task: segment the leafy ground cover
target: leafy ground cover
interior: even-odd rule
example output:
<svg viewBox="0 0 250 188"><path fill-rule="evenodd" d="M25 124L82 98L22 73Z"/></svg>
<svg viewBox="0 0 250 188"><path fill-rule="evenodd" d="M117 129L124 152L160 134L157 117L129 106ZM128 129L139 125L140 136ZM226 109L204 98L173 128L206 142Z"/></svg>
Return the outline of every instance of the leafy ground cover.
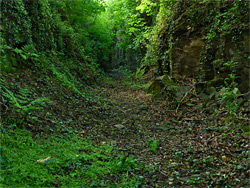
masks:
<svg viewBox="0 0 250 188"><path fill-rule="evenodd" d="M162 100L154 100L146 94L142 87L137 87L138 83L131 83L122 80L100 79L99 84L91 88L85 88L85 95L79 95L68 89L55 80L42 74L27 72L23 74L9 74L5 81L6 88L15 93L20 92L20 87L32 88L32 92L29 97L31 102L37 98L49 98L49 101L38 110L30 112L27 117L10 108L7 101L2 101L1 142L1 187L8 187L158 187L249 187L249 139L243 130L249 125L249 108L242 106L235 114L232 119L224 106L213 100L203 101L195 96L183 100L181 105Z"/></svg>
<svg viewBox="0 0 250 188"><path fill-rule="evenodd" d="M249 160L248 156L249 140L242 129L249 125L249 119L244 117L248 117L250 110L242 108L234 121L230 116L223 106L212 100L208 103L195 98L189 100L181 105L172 105L167 102L153 100L142 90L131 90L127 86L114 83L105 87L110 88L99 91L106 98L114 100L114 105L109 109L113 109L113 113L109 110L110 116L102 126L95 127L97 135L100 135L101 140L112 140L121 151L125 151L132 155L152 168L153 172L148 175L144 175L144 181L147 182L149 187L159 186L160 187L168 186L173 187L192 186L199 187L247 187L249 182ZM115 124L121 124L126 127L122 129L117 129Z"/></svg>
<svg viewBox="0 0 250 188"><path fill-rule="evenodd" d="M138 177L132 175L128 175L127 172L133 172L140 168L135 159L131 155L124 160L124 155L114 150L114 148L104 143L97 146L75 134L51 135L47 138L42 135L37 135L33 138L29 131L16 128L18 129L4 129L2 139L3 145L1 149L2 156L1 160L2 164L1 169L4 174L1 179L2 183L2 187L88 187L104 187L108 184L109 186L134 187L141 184Z"/></svg>

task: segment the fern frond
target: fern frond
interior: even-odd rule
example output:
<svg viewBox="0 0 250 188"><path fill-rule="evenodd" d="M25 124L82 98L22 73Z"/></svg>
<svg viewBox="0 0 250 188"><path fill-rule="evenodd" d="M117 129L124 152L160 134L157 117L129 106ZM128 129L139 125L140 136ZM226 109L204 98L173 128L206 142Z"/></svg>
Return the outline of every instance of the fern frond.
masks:
<svg viewBox="0 0 250 188"><path fill-rule="evenodd" d="M12 92L4 86L2 84L1 89L2 96L3 96L8 99L8 100L12 105L12 107L16 109L16 111L20 113L25 117L30 113L35 111L38 110L42 110L44 105L45 105L45 102L49 101L49 98L39 98L32 101L30 101L31 92L30 91L28 88L23 88L19 90L17 96L14 95L13 92Z"/></svg>
<svg viewBox="0 0 250 188"><path fill-rule="evenodd" d="M29 115L28 114L33 112L37 110L41 110L44 108L40 107L32 106L29 105L27 106L24 108L23 107L24 115L25 116Z"/></svg>
<svg viewBox="0 0 250 188"><path fill-rule="evenodd" d="M2 77L0 77L1 86L2 85L6 84L5 83L5 79Z"/></svg>
<svg viewBox="0 0 250 188"><path fill-rule="evenodd" d="M21 108L22 110L22 106L19 104L18 100L11 91L6 88L7 87L2 86L3 90L2 94L8 99L10 100L8 101L12 104L13 104L14 107Z"/></svg>
<svg viewBox="0 0 250 188"><path fill-rule="evenodd" d="M43 106L46 104L44 103L50 100L50 99L46 97L42 98L39 98L30 102L28 106L32 105L35 106Z"/></svg>
<svg viewBox="0 0 250 188"><path fill-rule="evenodd" d="M19 91L17 93L18 102L23 105L27 105L28 104L30 100L30 95L31 97L32 93L27 86L23 88L19 87Z"/></svg>
<svg viewBox="0 0 250 188"><path fill-rule="evenodd" d="M49 102L49 98L45 98L45 97L43 98L39 98L32 101L25 107L24 111L25 115L29 115L28 114L33 112L34 111L39 110L43 110L43 109L42 105L43 107L48 100Z"/></svg>

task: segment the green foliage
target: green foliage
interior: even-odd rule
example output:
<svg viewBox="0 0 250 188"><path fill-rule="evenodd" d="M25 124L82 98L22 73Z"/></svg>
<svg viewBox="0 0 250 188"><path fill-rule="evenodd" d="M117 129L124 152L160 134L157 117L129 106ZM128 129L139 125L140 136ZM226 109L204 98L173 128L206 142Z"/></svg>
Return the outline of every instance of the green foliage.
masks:
<svg viewBox="0 0 250 188"><path fill-rule="evenodd" d="M12 66L10 62L8 61L6 53L5 53L6 51L11 49L11 47L4 44L5 40L2 38L0 38L1 39L0 54L0 70L3 72L12 72Z"/></svg>
<svg viewBox="0 0 250 188"><path fill-rule="evenodd" d="M224 105L231 115L233 117L240 106L243 100L238 98L241 94L238 88L238 84L236 81L237 75L236 77L236 72L235 68L236 68L238 63L230 61L225 63L224 62L222 69L230 70L231 74L229 74L227 78L224 79L224 86L221 86L219 91L216 95L217 100L223 105Z"/></svg>
<svg viewBox="0 0 250 188"><path fill-rule="evenodd" d="M12 108L18 113L21 118L25 119L28 115L35 111L44 109L43 108L43 107L49 99L47 98L38 98L34 100L31 100L32 92L27 87L25 88L20 88L16 94L15 94L11 91L5 86L4 85L5 80L3 79L1 79L1 84L2 82L0 89L2 96L2 101L9 103L10 103Z"/></svg>
<svg viewBox="0 0 250 188"><path fill-rule="evenodd" d="M213 8L211 7L209 11L210 16L206 18L207 23L212 16L214 19L213 24L208 27L204 28L208 31L206 39L210 39L216 38L220 35L217 34L227 35L230 34L234 34L233 40L235 40L239 35L242 29L244 30L245 25L244 27L243 23L248 19L245 14L245 13L249 12L247 10L247 2L245 1L241 1L237 0L237 1L233 3L224 2L221 4L220 2L216 2L209 0L211 1L202 2L202 4L204 4L209 7L213 2ZM219 9L223 9L225 11L220 11ZM236 31L236 27L238 28Z"/></svg>
<svg viewBox="0 0 250 188"><path fill-rule="evenodd" d="M217 99L221 104L225 105L226 109L230 112L231 115L234 115L236 111L237 111L240 106L242 102L243 101L238 99L238 98L241 94L238 88L237 87L238 84L235 81L235 75L233 74L228 75L230 76L229 78L225 79L225 86L221 88L217 95ZM230 80L231 83L230 84L226 81Z"/></svg>
<svg viewBox="0 0 250 188"><path fill-rule="evenodd" d="M128 66L120 66L118 70L122 75L126 77L130 77L133 73L132 72L129 68Z"/></svg>
<svg viewBox="0 0 250 188"><path fill-rule="evenodd" d="M98 76L99 72L99 65L104 66L109 61L112 50L111 46L113 42L111 28L107 27L107 21L104 21L103 15L99 16L104 10L104 2L100 0L80 1L60 0L50 1L46 0L28 1L11 0L9 1L1 1L1 20L3 20L1 27L1 45L3 43L3 47L1 46L1 67L7 72L11 72L11 67L22 68L46 67L45 63L49 63L56 59L61 59L61 65L67 66L65 60L70 61L74 61L73 69L79 70L85 69L80 76L86 78L87 74L91 77ZM91 70L86 67L89 66Z"/></svg>
<svg viewBox="0 0 250 188"><path fill-rule="evenodd" d="M149 32L147 46L146 44L147 50L142 62L145 65L154 65L158 63L160 61L165 61L166 57L166 53L170 52L165 49L163 49L167 51L161 53L160 49L161 51L166 45L170 45L167 47L170 47L171 43L162 44L162 36L166 30L167 27L169 27L170 22L166 22L173 16L172 8L177 1L169 0L161 0L160 3L156 3L158 4L153 3L151 0L142 1L142 5L143 3L145 7L147 3L148 8L145 10L150 9L151 4L156 4L153 6L156 6L158 11L156 11L153 15L152 13L154 20L155 18L155 23L152 28ZM167 37L167 38L171 38L171 35Z"/></svg>
<svg viewBox="0 0 250 188"><path fill-rule="evenodd" d="M79 1L63 1L65 5L60 5L65 7L65 15L68 21L74 30L77 31L77 34L73 33L75 43L80 40L81 44L77 43L72 46L75 47L80 47L80 45L84 45L85 55L85 59L88 60L92 59L91 61L95 63L103 64L109 60L109 56L112 51L110 47L112 43L111 33L107 25L108 20L103 17L102 11L104 11L104 7L103 2L99 1L92 0L88 2L77 0ZM58 0L57 3L64 4Z"/></svg>
<svg viewBox="0 0 250 188"><path fill-rule="evenodd" d="M1 27L4 32L3 31L3 36L6 40L7 44L12 47L18 47L16 46L22 43L30 43L32 42L31 35L31 27L30 18L26 9L25 8L24 1L16 0L11 0L7 1L1 1Z"/></svg>
<svg viewBox="0 0 250 188"><path fill-rule="evenodd" d="M39 61L39 56L36 51L33 45L24 45L21 49L15 48L13 51L17 54L21 56L26 63L27 66L29 64L27 63L29 60L34 63L34 61L37 62Z"/></svg>
<svg viewBox="0 0 250 188"><path fill-rule="evenodd" d="M149 150L149 151L153 151L151 152L156 153L158 151L159 147L159 141L157 140L150 140L145 144L148 145L150 147Z"/></svg>
<svg viewBox="0 0 250 188"><path fill-rule="evenodd" d="M108 6L108 15L110 20L112 20L113 24L112 23L113 29L117 31L116 36L117 34L117 38L121 38L121 42L118 43L119 47L124 48L128 48L128 47L133 39L134 34L137 30L138 28L133 25L139 23L139 21L135 13L136 13L136 9L137 3L136 1L128 0L123 0L121 1L109 1L107 2Z"/></svg>
<svg viewBox="0 0 250 188"><path fill-rule="evenodd" d="M76 93L81 95L82 94L77 88L75 85L76 81L74 76L68 71L67 70L67 69L64 71L65 73L61 73L52 63L50 66L50 70L52 71L55 76L57 80L61 82L63 86L65 86L70 89ZM68 75L70 79L71 78L69 81L68 77ZM66 74L67 71L68 74Z"/></svg>
<svg viewBox="0 0 250 188"><path fill-rule="evenodd" d="M141 67L137 69L136 76L136 78L139 78L143 76L146 71L146 68L148 67L142 66Z"/></svg>
<svg viewBox="0 0 250 188"><path fill-rule="evenodd" d="M90 141L83 139L78 136L73 134L61 136L57 135L52 135L51 137L44 139L44 135L38 135L34 137L27 130L19 129L6 129L1 127L2 134L1 143L1 155L0 162L2 173L0 181L1 186L6 187L24 187L82 187L137 187L142 184L139 178L133 175L128 176L127 172L133 173L136 169L140 167L137 161L131 156L128 157L124 160L123 154L117 152L110 146L105 144L97 145L92 144ZM111 181L114 177L117 181Z"/></svg>
<svg viewBox="0 0 250 188"><path fill-rule="evenodd" d="M114 49L115 54L113 58L116 59L118 66L123 65L123 66L128 65L130 69L136 70L134 69L138 67L139 62L144 54L146 45L150 37L149 35L152 28L153 21L154 17L150 13L146 14L144 11L142 6L140 6L141 1L127 0L108 0L107 3L106 17L110 20L110 24L113 30L114 34L114 40L116 41L116 45Z"/></svg>

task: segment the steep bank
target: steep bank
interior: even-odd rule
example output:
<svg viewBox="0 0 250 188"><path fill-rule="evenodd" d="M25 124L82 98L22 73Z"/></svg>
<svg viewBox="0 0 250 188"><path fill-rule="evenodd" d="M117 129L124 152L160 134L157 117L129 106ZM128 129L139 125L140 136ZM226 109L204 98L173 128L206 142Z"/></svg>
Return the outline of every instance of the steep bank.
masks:
<svg viewBox="0 0 250 188"><path fill-rule="evenodd" d="M178 1L171 8L172 13L166 14L168 7L161 5L158 17L154 32L146 55L145 64L149 64L157 66L159 75L166 74L175 77L179 76L190 78L195 78L202 83L207 83L204 89L213 87L216 88L224 84L224 81L233 74L241 92L249 92L250 88L249 80L250 72L249 57L250 53L249 24L249 1Z"/></svg>

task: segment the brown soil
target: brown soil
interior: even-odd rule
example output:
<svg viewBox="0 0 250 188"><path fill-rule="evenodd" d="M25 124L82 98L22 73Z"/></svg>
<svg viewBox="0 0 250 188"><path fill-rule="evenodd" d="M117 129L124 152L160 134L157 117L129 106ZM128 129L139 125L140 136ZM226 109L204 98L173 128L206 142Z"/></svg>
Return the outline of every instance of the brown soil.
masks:
<svg viewBox="0 0 250 188"><path fill-rule="evenodd" d="M91 139L98 144L102 142L110 143L118 150L123 153L135 156L139 161L143 161L146 166L150 166L154 169L152 173L138 172L138 175L144 176L148 187L153 187L157 185L161 187L171 187L175 186L180 187L184 186L186 182L196 178L197 184L201 187L211 185L219 188L222 184L217 185L211 181L218 181L219 178L224 177L220 182L226 181L230 182L236 178L240 179L243 184L247 184L247 177L249 177L249 170L241 171L233 168L234 165L245 165L247 169L247 158L238 156L246 151L248 146L248 139L242 136L239 130L230 132L224 128L227 115L219 113L220 117L212 115L216 107L216 103L207 108L203 108L199 105L202 101L197 100L194 106L191 107L184 104L177 111L177 107L169 104L161 100L152 100L142 89L133 89L127 85L116 83L111 84L104 84L96 88L96 92L100 94L101 98L108 100L95 116L98 121L85 129L85 136ZM217 173L221 174L216 177L215 174L210 181L206 181L207 176ZM121 125L125 126L117 129L116 125ZM156 144L154 149L153 144L154 140Z"/></svg>
<svg viewBox="0 0 250 188"><path fill-rule="evenodd" d="M18 90L11 83L19 84L23 87L28 85L29 87L34 89L35 97L48 97L52 100L45 108L43 112L35 113L39 121L37 124L27 119L25 123L28 128L35 134L45 131L51 130L55 131L61 126L67 126L71 127L83 137L92 140L96 145L104 142L111 145L126 156L132 156L144 164L145 169L140 169L135 173L139 176L143 176L145 187L187 187L192 184L198 187L224 187L225 185L232 185L233 187L248 186L248 182L250 173L247 152L249 145L249 139L243 136L242 130L237 128L231 130L230 127L235 126L249 125L249 108L243 108L238 112L237 117L233 120L227 121L230 114L220 105L213 101L207 105L202 105L204 101L201 101L197 98L186 98L182 105L178 106L170 103L165 100L153 100L141 89L134 89L127 85L117 81L110 83L104 81L93 89L89 89L85 88L84 90L92 93L89 98L80 97L58 83L46 77L46 75L28 72L22 74L16 74L8 75L7 82L12 91ZM8 116L10 113L6 107L9 105L4 103L2 116ZM13 118L18 118L19 114L13 114ZM64 134L61 128L59 134ZM192 105L187 103L192 100ZM65 132L70 131L65 128Z"/></svg>

